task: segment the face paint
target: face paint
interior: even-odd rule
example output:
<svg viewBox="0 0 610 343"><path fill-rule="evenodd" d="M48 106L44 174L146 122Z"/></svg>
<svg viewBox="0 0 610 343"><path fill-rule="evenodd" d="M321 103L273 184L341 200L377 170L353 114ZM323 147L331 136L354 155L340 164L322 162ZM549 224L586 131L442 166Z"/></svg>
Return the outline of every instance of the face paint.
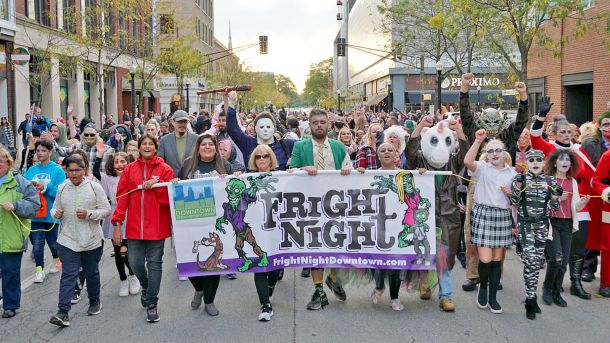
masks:
<svg viewBox="0 0 610 343"><path fill-rule="evenodd" d="M266 143L271 143L273 139L273 136L275 132L275 127L272 120L268 118L262 118L257 121L255 128L258 144Z"/></svg>
<svg viewBox="0 0 610 343"><path fill-rule="evenodd" d="M610 141L610 118L603 118L600 124L600 130L604 139L605 139L608 141Z"/></svg>
<svg viewBox="0 0 610 343"><path fill-rule="evenodd" d="M571 166L571 160L569 155L567 154L563 154L561 155L560 155L555 163L558 172L565 173L566 173L570 170Z"/></svg>
<svg viewBox="0 0 610 343"><path fill-rule="evenodd" d="M496 167L504 166L505 162L504 148L500 144L496 143L492 143L487 145L484 152L487 154L487 161Z"/></svg>
<svg viewBox="0 0 610 343"><path fill-rule="evenodd" d="M535 175L539 175L543 170L544 159L540 157L529 157L526 162L529 170L531 172Z"/></svg>

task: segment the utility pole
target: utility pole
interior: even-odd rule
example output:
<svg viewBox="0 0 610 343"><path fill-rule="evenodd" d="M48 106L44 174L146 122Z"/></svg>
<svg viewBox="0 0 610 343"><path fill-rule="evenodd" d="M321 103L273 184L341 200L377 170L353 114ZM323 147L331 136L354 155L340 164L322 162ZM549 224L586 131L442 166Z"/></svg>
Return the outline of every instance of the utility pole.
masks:
<svg viewBox="0 0 610 343"><path fill-rule="evenodd" d="M347 48L348 40L348 33L349 11L349 0L343 0L343 24L341 27L341 37L345 39L345 45L346 43L345 51L345 55L342 61L342 69L344 72L345 93L343 93L346 99L345 103L346 111L348 111L349 87L349 81L348 58L349 53Z"/></svg>

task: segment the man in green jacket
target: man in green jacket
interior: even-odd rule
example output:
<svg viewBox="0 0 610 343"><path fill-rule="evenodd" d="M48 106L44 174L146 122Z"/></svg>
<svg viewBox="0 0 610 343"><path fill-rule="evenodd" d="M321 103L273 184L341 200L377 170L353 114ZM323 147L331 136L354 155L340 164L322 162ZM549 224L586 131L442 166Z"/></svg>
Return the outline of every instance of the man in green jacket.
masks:
<svg viewBox="0 0 610 343"><path fill-rule="evenodd" d="M2 270L2 283L3 305L4 311L1 317L6 318L14 317L20 306L21 288L20 273L21 263L24 246L30 230L30 218L34 217L40 206L39 196L35 188L20 175L13 175L12 170L14 163L12 156L7 150L0 148L0 270Z"/></svg>

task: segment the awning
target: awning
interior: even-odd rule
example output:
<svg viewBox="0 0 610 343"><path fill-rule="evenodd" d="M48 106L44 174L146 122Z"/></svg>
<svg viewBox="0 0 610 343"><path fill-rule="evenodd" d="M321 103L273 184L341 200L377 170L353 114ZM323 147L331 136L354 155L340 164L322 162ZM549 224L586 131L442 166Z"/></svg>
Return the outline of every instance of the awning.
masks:
<svg viewBox="0 0 610 343"><path fill-rule="evenodd" d="M160 98L160 91L156 90L148 90L147 92L151 97L156 99Z"/></svg>
<svg viewBox="0 0 610 343"><path fill-rule="evenodd" d="M367 102L363 105L370 106L374 106L378 104L388 96L387 92L383 94L377 94L370 97L368 102Z"/></svg>

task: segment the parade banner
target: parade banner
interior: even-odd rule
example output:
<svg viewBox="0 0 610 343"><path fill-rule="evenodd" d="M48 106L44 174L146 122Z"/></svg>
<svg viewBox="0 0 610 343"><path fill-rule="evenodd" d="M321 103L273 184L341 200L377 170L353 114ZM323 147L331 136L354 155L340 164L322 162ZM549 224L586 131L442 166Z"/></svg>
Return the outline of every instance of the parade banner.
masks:
<svg viewBox="0 0 610 343"><path fill-rule="evenodd" d="M424 270L435 269L436 246L434 208L435 182L433 173L420 174L407 171L367 171L363 175L355 172L347 176L340 175L339 171L322 171L312 177L301 171L241 175L237 177L213 177L181 181L168 187L169 191L177 265L180 277L247 272L261 272L288 267L312 267L410 269Z"/></svg>

